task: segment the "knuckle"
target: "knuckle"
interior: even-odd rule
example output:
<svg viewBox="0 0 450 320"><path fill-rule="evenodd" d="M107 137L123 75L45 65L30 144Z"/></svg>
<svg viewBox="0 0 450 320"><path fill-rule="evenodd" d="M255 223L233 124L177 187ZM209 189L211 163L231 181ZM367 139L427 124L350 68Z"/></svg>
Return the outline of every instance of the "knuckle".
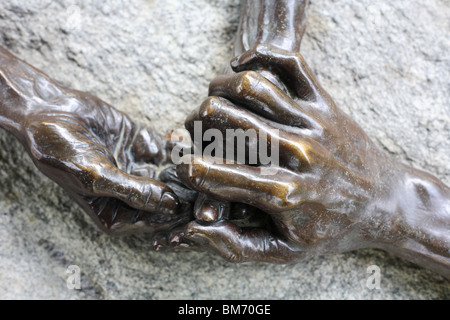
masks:
<svg viewBox="0 0 450 320"><path fill-rule="evenodd" d="M130 189L126 199L128 203L130 203L137 208L142 209L148 209L149 206L151 208L149 209L154 209L155 205L153 202L153 191L151 185L144 185L144 186L140 188L136 187L130 187Z"/></svg>
<svg viewBox="0 0 450 320"><path fill-rule="evenodd" d="M58 131L59 126L57 124L48 122L36 122L31 124L27 130L29 142L32 147L37 150L40 154L45 155L51 155L58 151L58 147L61 143L61 139L60 135Z"/></svg>
<svg viewBox="0 0 450 320"><path fill-rule="evenodd" d="M210 166L205 162L204 161L196 162L196 160L193 160L189 165L188 172L188 176L190 181L192 185L198 187L202 187L205 183L207 181L210 170Z"/></svg>
<svg viewBox="0 0 450 320"><path fill-rule="evenodd" d="M300 61L304 62L304 59L301 53L300 52L296 52L296 53L292 55L292 58L297 60Z"/></svg>
<svg viewBox="0 0 450 320"><path fill-rule="evenodd" d="M208 118L210 117L220 109L221 105L221 99L217 97L213 96L212 97L208 97L202 104L199 110L199 116L201 119Z"/></svg>
<svg viewBox="0 0 450 320"><path fill-rule="evenodd" d="M278 199L275 204L276 204L277 209L280 211L287 211L293 209L296 205L296 203L295 202L291 200L289 195L285 195L287 196Z"/></svg>
<svg viewBox="0 0 450 320"><path fill-rule="evenodd" d="M296 195L298 189L299 191L299 186L295 183L291 183L279 188L277 188L276 192L275 197L272 197L274 206L275 206L275 211L279 211L281 212L285 211L290 210L297 206L298 203Z"/></svg>
<svg viewBox="0 0 450 320"><path fill-rule="evenodd" d="M260 76L257 72L253 71L246 71L239 74L238 75L235 82L234 86L236 93L237 96L242 97L244 97L251 96L253 92L254 94L255 88L259 82Z"/></svg>
<svg viewBox="0 0 450 320"><path fill-rule="evenodd" d="M269 46L270 45L264 44L258 44L255 48L254 52L255 50L256 55L261 56L267 56L271 55L272 51Z"/></svg>
<svg viewBox="0 0 450 320"><path fill-rule="evenodd" d="M310 166L314 163L312 156L312 148L309 142L303 141L300 142L294 143L289 144L287 149L290 155L290 167L297 168L306 165Z"/></svg>

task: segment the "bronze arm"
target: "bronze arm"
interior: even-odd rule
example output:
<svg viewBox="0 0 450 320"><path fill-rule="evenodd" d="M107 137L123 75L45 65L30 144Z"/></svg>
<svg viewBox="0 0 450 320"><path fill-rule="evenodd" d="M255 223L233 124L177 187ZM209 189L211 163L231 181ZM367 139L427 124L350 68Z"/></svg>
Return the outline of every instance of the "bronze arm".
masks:
<svg viewBox="0 0 450 320"><path fill-rule="evenodd" d="M210 97L186 120L186 127L191 131L194 121L202 121L204 131L213 128L225 133L227 129L251 129L269 136L269 141L279 141L279 160L275 175L264 175L261 166L251 166L247 163L217 164L206 158L196 158L191 163L178 166L178 175L189 187L221 200L244 203L258 208L261 216L268 216L269 221L265 227L249 228L225 219L215 222L193 221L186 228L187 236L211 248L225 258L233 262L254 261L285 263L322 254L330 254L364 248L381 248L450 278L450 189L432 175L407 166L381 151L377 147L357 124L337 107L332 99L320 85L302 57L297 51L304 25L302 14L281 15L285 12L295 12L295 8L304 8L304 1L248 1L259 9L260 15L253 11L248 24L245 19L238 34L238 52L240 41L246 51L232 60L231 67L237 73L220 76L210 84ZM266 24L267 12L275 12L275 24L272 28ZM286 16L292 17L292 24L283 22ZM258 35L255 42L245 40ZM303 26L296 28L282 28L291 25Z"/></svg>

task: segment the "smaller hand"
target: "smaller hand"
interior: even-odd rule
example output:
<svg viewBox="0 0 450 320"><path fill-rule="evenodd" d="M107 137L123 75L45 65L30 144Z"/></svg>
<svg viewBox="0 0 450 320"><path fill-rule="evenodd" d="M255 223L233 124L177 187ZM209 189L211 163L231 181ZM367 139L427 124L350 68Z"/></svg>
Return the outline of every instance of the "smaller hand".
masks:
<svg viewBox="0 0 450 320"><path fill-rule="evenodd" d="M111 234L122 234L132 232L143 232L155 234L161 231L168 232L187 223L191 214L185 205L181 211L179 198L168 185L155 179L155 168L170 161L167 139L159 135L154 131L141 126L97 97L61 86L39 71L0 48L0 125L12 133L23 143L35 164L41 171L65 189L70 195L94 220L101 229Z"/></svg>

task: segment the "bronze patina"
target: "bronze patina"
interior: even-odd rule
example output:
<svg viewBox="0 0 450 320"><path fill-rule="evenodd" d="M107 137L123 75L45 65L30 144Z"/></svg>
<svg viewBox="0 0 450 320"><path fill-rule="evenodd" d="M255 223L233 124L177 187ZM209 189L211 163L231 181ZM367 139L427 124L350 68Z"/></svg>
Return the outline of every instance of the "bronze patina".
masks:
<svg viewBox="0 0 450 320"><path fill-rule="evenodd" d="M356 123L339 109L314 76L299 51L305 23L303 1L250 1L245 1L236 48L237 57L232 60L231 67L236 72L220 76L211 82L209 98L186 121L186 128L192 131L194 121L202 121L204 131L213 128L224 132L228 129L253 129L279 141L280 161L276 175L263 175L261 167L242 164L218 164L208 159L196 157L191 163L179 165L177 169L180 178L191 188L221 200L243 203L256 207L265 224L257 228L246 228L224 219L211 223L200 220L189 223L186 229L187 237L209 246L224 258L234 262L257 261L287 263L317 255L343 252L363 248L380 248L450 277L450 189L431 174L406 166L379 149Z"/></svg>
<svg viewBox="0 0 450 320"><path fill-rule="evenodd" d="M363 248L380 248L450 277L450 189L430 174L408 167L380 150L354 121L337 107L333 100L320 85L299 52L305 28L305 0L243 0L240 26L231 63L210 85L210 97L186 119L186 127L193 135L194 121L202 121L202 130L253 129L268 136L268 143L279 140L279 162L273 175L263 174L263 166L246 163L220 164L211 159L195 157L190 162L167 168L157 177L154 170L169 163L173 144L165 137L132 121L129 117L92 95L64 87L0 47L0 126L13 134L24 146L38 168L67 191L70 196L88 213L103 231L115 235L143 232L152 236L154 249L210 249L232 262L259 261L275 263L288 263L316 255L337 253Z"/></svg>
<svg viewBox="0 0 450 320"><path fill-rule="evenodd" d="M141 231L148 233L156 233L163 230L171 230L188 222L191 210L185 204L181 210L180 200L169 186L154 179L155 166L162 165L170 160L167 149L170 144L166 138L133 122L130 118L92 95L63 87L38 70L17 58L0 47L0 126L12 133L25 147L36 166L45 174L66 190L70 195L94 220L103 231L112 234L122 234Z"/></svg>

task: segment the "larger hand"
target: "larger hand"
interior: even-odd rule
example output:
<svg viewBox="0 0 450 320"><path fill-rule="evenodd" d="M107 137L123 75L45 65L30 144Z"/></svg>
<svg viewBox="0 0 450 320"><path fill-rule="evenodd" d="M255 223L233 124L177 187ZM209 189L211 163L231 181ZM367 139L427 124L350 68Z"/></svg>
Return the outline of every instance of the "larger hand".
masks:
<svg viewBox="0 0 450 320"><path fill-rule="evenodd" d="M319 85L301 56L272 47L260 45L254 50L248 51L233 61L232 66L237 74L218 77L210 86L211 97L186 122L187 128L192 130L194 121L202 121L204 131L213 127L225 133L227 129L253 129L267 134L270 141L279 140L280 163L276 175L263 176L261 167L242 165L213 164L205 158L178 167L179 176L186 184L199 191L224 200L250 204L269 214L275 226L272 230L239 228L229 221L222 220L213 224L193 222L188 225L187 231L191 238L206 242L222 256L233 261L255 261L288 262L318 254L342 252L359 248L376 246L390 249L417 262L427 265L448 274L450 262L450 236L448 232L450 216L449 189L432 176L406 167L379 151L359 126L340 110ZM270 70L277 74L284 88L280 88L255 71Z"/></svg>

